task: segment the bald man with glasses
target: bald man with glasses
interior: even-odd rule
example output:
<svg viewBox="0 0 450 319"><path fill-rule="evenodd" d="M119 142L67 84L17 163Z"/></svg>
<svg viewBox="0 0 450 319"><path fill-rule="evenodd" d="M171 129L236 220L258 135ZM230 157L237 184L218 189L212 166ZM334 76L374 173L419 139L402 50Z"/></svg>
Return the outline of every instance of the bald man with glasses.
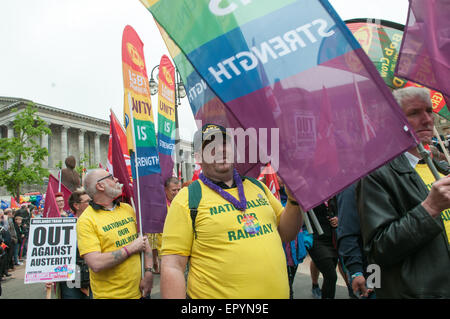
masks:
<svg viewBox="0 0 450 319"><path fill-rule="evenodd" d="M152 270L153 256L147 237L138 234L135 213L130 205L118 202L118 198L122 193L122 186L114 176L101 168L88 172L84 180L84 187L88 196L92 199L77 222L77 236L80 255L84 258L90 269L90 283L94 299L137 299L148 296L151 291L153 280ZM141 263L140 252L144 252L144 277L141 276Z"/></svg>

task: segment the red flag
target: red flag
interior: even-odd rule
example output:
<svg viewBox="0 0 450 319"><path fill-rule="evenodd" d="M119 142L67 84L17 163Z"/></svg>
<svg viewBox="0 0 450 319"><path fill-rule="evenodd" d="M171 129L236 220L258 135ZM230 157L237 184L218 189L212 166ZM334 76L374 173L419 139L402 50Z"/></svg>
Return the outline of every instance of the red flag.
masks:
<svg viewBox="0 0 450 319"><path fill-rule="evenodd" d="M58 207L56 202L55 193L52 186L55 183L50 182L50 177L45 198L45 203L44 207L43 216L44 218L55 217L61 217Z"/></svg>
<svg viewBox="0 0 450 319"><path fill-rule="evenodd" d="M120 143L120 139L115 125L110 125L111 131L110 147L109 151L111 154L111 171L123 186L122 191L122 196L124 197L124 201L131 204L131 198L133 197L133 193L132 186L123 153L123 150ZM111 114L110 118L112 124L113 120L113 115Z"/></svg>
<svg viewBox="0 0 450 319"><path fill-rule="evenodd" d="M20 208L20 206L19 206L14 198L15 197L11 197L11 203L10 207L14 209Z"/></svg>
<svg viewBox="0 0 450 319"><path fill-rule="evenodd" d="M202 171L201 167L200 165L196 163L195 166L194 175L193 173L192 181L194 181L198 179L200 174Z"/></svg>
<svg viewBox="0 0 450 319"><path fill-rule="evenodd" d="M68 200L72 192L63 184L62 183L60 184L58 179L56 179L51 173L49 176L49 182L47 183L51 184L53 190L56 192L58 191L59 186L59 184L61 188L60 192L62 192L64 196L64 210L66 211L70 211L70 207L68 203ZM47 202L47 197L46 200Z"/></svg>
<svg viewBox="0 0 450 319"><path fill-rule="evenodd" d="M130 180L132 176L131 169L131 165L129 151L127 146L127 142L126 133L124 129L120 123L112 110L111 109L110 120L110 136L109 141L108 154L107 167L110 172L113 173L112 154L112 127L114 126L121 148Z"/></svg>
<svg viewBox="0 0 450 319"><path fill-rule="evenodd" d="M271 166L269 162L266 167L265 166L260 176L263 175L265 176L265 183L268 187L269 189L279 201L280 199L280 192L279 194L280 187L278 181L277 176L275 172Z"/></svg>

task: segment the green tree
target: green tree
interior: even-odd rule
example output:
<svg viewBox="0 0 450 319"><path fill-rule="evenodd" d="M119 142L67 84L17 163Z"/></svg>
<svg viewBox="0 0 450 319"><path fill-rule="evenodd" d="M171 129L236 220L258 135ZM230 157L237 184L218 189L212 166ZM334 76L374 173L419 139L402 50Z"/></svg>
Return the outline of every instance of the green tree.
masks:
<svg viewBox="0 0 450 319"><path fill-rule="evenodd" d="M48 169L43 168L41 163L48 155L48 149L40 147L36 139L40 139L43 134L51 135L51 131L43 120L36 114L37 110L33 103L28 103L25 109L17 114L13 122L13 126L15 133L14 137L0 138L0 167L4 168L0 170L0 186L5 186L8 192L18 200L21 192L22 185L27 184L38 184L43 185L45 177L48 177L49 173ZM19 112L16 108L11 112Z"/></svg>

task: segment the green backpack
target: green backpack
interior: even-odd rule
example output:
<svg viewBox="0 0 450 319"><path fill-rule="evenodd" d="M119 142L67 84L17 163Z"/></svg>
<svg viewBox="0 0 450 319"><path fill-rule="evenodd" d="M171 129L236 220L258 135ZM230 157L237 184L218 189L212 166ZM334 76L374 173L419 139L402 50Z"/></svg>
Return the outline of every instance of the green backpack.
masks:
<svg viewBox="0 0 450 319"><path fill-rule="evenodd" d="M201 186L199 180L196 180L188 186L188 199L190 214L192 222L192 226L195 239L197 239L197 234L195 225L195 221L197 216L198 210L197 210L202 197L202 193ZM254 178L250 177L244 177L249 180L260 188L265 194L265 189L261 182Z"/></svg>

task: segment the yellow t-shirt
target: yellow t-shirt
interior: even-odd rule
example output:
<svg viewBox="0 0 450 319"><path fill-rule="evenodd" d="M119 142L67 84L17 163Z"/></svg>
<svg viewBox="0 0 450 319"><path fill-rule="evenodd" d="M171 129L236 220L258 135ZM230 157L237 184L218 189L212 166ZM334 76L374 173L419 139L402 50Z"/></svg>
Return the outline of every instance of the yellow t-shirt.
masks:
<svg viewBox="0 0 450 319"><path fill-rule="evenodd" d="M138 237L136 225L136 218L134 210L128 204L122 203L112 211L95 210L90 206L86 209L80 217L77 223L77 234L78 246L81 257L88 253L97 251L102 253L114 251L129 244ZM90 270L90 284L95 299L139 299L141 295L139 288L141 277L141 264L139 254L133 254L122 263L112 268L95 273Z"/></svg>
<svg viewBox="0 0 450 319"><path fill-rule="evenodd" d="M243 227L243 213L215 192L200 182L202 190L202 198L199 205L196 220L196 229L198 238L194 239L192 223L188 206L188 188L183 188L173 200L167 215L163 232L162 249L161 255L174 255L190 256L190 265L187 288L187 294L192 298L205 298L218 299L241 298L257 299L264 298L289 298L289 291L286 262L281 240L277 228L283 208L281 204L264 185L265 192L247 179L243 182L247 205L246 213L255 218L260 226L260 231L256 234L248 234ZM237 188L226 189L233 197L238 198Z"/></svg>
<svg viewBox="0 0 450 319"><path fill-rule="evenodd" d="M162 233L148 233L146 234L149 240L149 243L152 250L157 250L159 256L161 250L162 238Z"/></svg>
<svg viewBox="0 0 450 319"><path fill-rule="evenodd" d="M154 250L156 249L159 256L161 253L162 237L162 233L148 233L145 235L147 235L151 249ZM167 210L165 211L168 211L170 206L168 202L167 204Z"/></svg>
<svg viewBox="0 0 450 319"><path fill-rule="evenodd" d="M417 164L416 166L416 170L419 175L427 186L428 190L430 190L432 185L435 180L435 179L427 164ZM450 244L450 209L448 209L442 212L441 213L441 217L443 221L446 231L449 242ZM442 173L440 175L443 177Z"/></svg>

